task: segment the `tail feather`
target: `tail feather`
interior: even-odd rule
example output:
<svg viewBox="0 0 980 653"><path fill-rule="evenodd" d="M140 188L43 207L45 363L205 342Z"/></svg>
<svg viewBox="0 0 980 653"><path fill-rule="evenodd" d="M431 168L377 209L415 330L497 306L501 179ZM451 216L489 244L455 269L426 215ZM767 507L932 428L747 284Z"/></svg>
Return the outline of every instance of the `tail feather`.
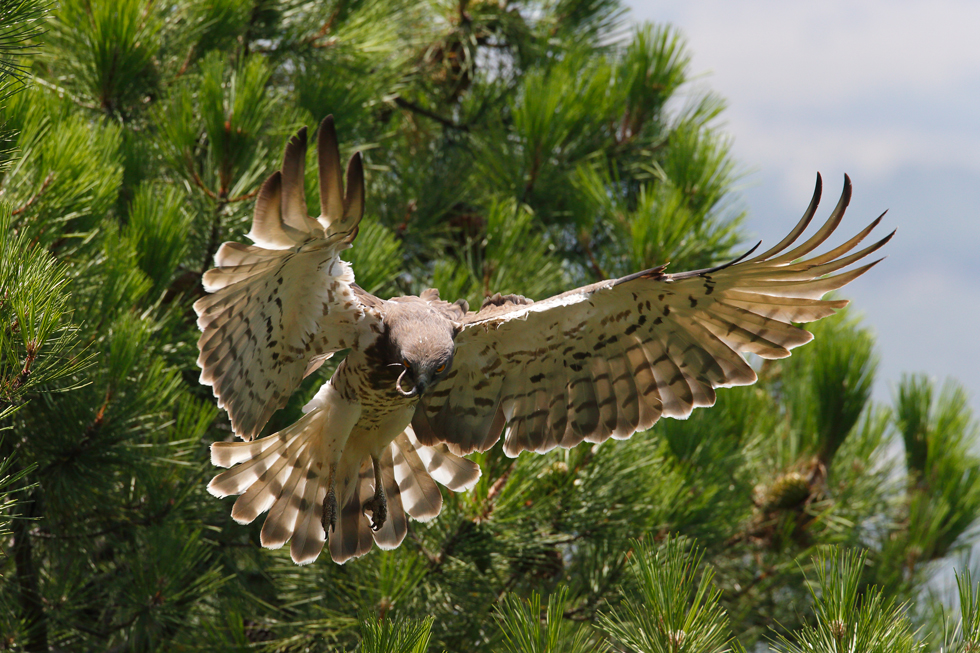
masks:
<svg viewBox="0 0 980 653"><path fill-rule="evenodd" d="M270 509L281 494L284 486L288 479L294 463L305 443L300 443L300 446L284 452L269 469L264 472L257 481L244 492L236 501L232 509L232 518L241 523L250 523L262 513Z"/></svg>
<svg viewBox="0 0 980 653"><path fill-rule="evenodd" d="M464 491L472 488L480 477L481 473L479 465L465 458L453 454L445 443L432 446L424 446L419 443L410 425L405 433L417 452L419 457L434 480L454 491Z"/></svg>
<svg viewBox="0 0 980 653"><path fill-rule="evenodd" d="M397 445L394 461L396 479L401 492L406 511L416 520L427 521L436 517L442 509L442 495L406 434L402 433L394 441Z"/></svg>
<svg viewBox="0 0 980 653"><path fill-rule="evenodd" d="M402 501L401 492L396 481L393 452L397 445L393 442L385 450L380 460L380 465L384 492L386 496L388 509L387 520L381 529L373 533L374 541L381 549L386 550L394 549L400 545L407 533L408 524L405 509Z"/></svg>
<svg viewBox="0 0 980 653"><path fill-rule="evenodd" d="M372 531L369 520L363 511L363 503L373 495L372 481L373 469L370 459L368 458L363 461L358 479L355 483L353 493L349 501L343 505L334 531L329 534L329 549L332 559L338 563L343 563L352 558L361 556L369 551L372 543Z"/></svg>
<svg viewBox="0 0 980 653"><path fill-rule="evenodd" d="M342 481L343 471L337 470L335 491L341 502L335 530L325 534L322 524L324 501L329 487L330 443L343 443L347 438L336 438L337 421L330 419L331 410L325 404L316 406L295 424L280 432L255 441L235 443L220 442L212 444L212 463L228 468L216 476L207 487L216 496L240 495L232 508L232 517L240 523L249 523L268 510L259 541L267 548L280 548L289 540L291 557L298 564L307 564L316 560L326 544L333 560L340 563L367 553L375 543L382 549L393 549L400 545L408 531L408 516L427 521L440 513L443 500L436 480L454 490L470 488L480 476L479 466L449 452L445 445L426 447L419 444L410 427L383 450L379 464L388 509L387 518L381 529L373 531L363 505L374 495L374 471L369 455L363 459L346 498Z"/></svg>
<svg viewBox="0 0 980 653"><path fill-rule="evenodd" d="M309 564L317 558L322 550L326 539L326 535L322 526L323 503L326 493L327 484L326 479L308 479L305 492L300 502L300 514L290 544L290 552L292 560L300 565Z"/></svg>
<svg viewBox="0 0 980 653"><path fill-rule="evenodd" d="M214 477L207 488L213 496L221 497L240 494L261 478L268 469L285 454L304 433L311 423L323 416L316 411L312 411L288 428L272 436L249 442L230 443L222 442L213 443L211 449L212 464L222 467L237 466Z"/></svg>
<svg viewBox="0 0 980 653"><path fill-rule="evenodd" d="M289 475L265 520L260 536L260 540L263 546L274 549L282 547L293 534L300 514L300 505L305 492L313 460L309 446L299 448L296 457L291 461ZM314 484L318 481L314 472L313 479Z"/></svg>

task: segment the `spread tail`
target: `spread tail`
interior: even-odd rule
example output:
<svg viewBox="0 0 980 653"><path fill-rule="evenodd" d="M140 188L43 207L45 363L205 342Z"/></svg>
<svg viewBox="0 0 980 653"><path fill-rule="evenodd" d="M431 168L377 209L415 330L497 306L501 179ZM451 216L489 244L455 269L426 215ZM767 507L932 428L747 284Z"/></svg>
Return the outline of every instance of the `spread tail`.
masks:
<svg viewBox="0 0 980 653"><path fill-rule="evenodd" d="M379 467L389 513L382 528L373 532L364 504L374 496L374 472L370 456L364 458L357 473L348 475L337 469L331 478L330 469L341 457L335 446L347 440L331 436L336 426L326 407L317 407L284 431L251 442L219 443L212 444L212 463L229 469L215 476L207 488L214 496L240 495L232 510L232 517L240 523L250 523L263 512L269 511L261 532L261 544L268 548L279 548L289 541L291 558L298 564L309 564L318 557L328 539L331 558L338 564L367 553L373 542L383 549L392 549L400 545L408 530L408 516L424 521L438 516L442 506L442 496L436 481L456 491L468 489L479 479L480 469L475 463L450 453L445 445L426 447L419 444L410 427L385 448L379 458ZM327 537L323 527L324 506L330 483L350 476L352 487L335 487L340 502L335 529Z"/></svg>

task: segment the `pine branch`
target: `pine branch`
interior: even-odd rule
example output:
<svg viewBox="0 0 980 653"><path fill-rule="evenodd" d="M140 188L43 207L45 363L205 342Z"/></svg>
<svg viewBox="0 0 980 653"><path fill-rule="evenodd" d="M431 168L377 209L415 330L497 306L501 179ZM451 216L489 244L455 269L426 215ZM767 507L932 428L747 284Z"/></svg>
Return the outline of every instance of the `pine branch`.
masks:
<svg viewBox="0 0 980 653"><path fill-rule="evenodd" d="M468 125L460 125L449 119L443 117L403 98L397 95L393 100L397 106L408 110L419 115L426 117L439 123L446 127L465 132L469 131Z"/></svg>
<svg viewBox="0 0 980 653"><path fill-rule="evenodd" d="M605 271L603 270L596 257L591 245L591 239L583 233L580 233L579 237L579 241L586 253L590 267L597 278L597 280L605 280L609 278Z"/></svg>
<svg viewBox="0 0 980 653"><path fill-rule="evenodd" d="M23 213L40 198L54 179L54 171L49 172L41 186L23 205L12 211L11 215L16 216Z"/></svg>
<svg viewBox="0 0 980 653"><path fill-rule="evenodd" d="M219 242L221 239L221 212L224 207L224 202L219 201L219 203L213 212L211 220L210 229L207 245L200 273L202 276L212 265L214 256L219 246Z"/></svg>
<svg viewBox="0 0 980 653"><path fill-rule="evenodd" d="M492 513L497 499L512 474L517 466L517 458L509 466L505 472L498 477L488 491L485 499L483 502L483 508L477 522L488 520Z"/></svg>

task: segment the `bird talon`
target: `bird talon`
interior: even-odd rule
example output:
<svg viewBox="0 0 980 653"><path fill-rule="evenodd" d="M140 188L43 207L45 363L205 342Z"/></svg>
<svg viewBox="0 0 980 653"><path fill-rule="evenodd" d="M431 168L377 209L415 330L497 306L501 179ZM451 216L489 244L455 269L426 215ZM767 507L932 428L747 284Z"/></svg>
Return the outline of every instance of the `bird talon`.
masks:
<svg viewBox="0 0 980 653"><path fill-rule="evenodd" d="M383 493L378 493L364 504L363 509L371 512L371 527L373 531L377 532L383 527L387 519L387 503Z"/></svg>

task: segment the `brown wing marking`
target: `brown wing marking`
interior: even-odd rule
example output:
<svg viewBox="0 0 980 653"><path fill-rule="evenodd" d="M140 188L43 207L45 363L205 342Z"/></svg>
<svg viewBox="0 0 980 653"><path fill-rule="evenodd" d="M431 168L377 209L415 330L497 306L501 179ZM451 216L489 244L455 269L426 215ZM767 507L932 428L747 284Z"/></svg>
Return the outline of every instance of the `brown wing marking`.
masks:
<svg viewBox="0 0 980 653"><path fill-rule="evenodd" d="M357 155L349 165L347 196L334 206L343 193L336 139L321 135L320 148L321 192L332 213L323 222L308 217L303 184L307 141L305 127L288 141L281 169L269 177L259 191L250 235L256 245L229 242L222 245L215 256L216 267L203 275L204 290L211 293L194 304L202 334L198 342L202 384L211 385L220 407L227 409L235 433L247 441L256 436L305 376L336 351L358 345L371 338L381 320L379 301L355 286L352 272L339 253L351 246L363 209L363 175ZM320 128L323 135L333 129L329 118Z"/></svg>
<svg viewBox="0 0 980 653"><path fill-rule="evenodd" d="M572 446L584 440L598 443L609 437L623 438L653 425L662 415L684 418L695 408L714 404L715 388L753 383L757 376L742 356L750 352L769 359L789 356L790 350L813 339L810 333L794 325L830 316L848 302L821 298L865 273L879 261L844 270L882 248L895 232L859 251L853 251L880 222L881 216L844 243L816 256L805 258L826 241L841 222L852 192L849 178L831 215L812 236L793 248L814 218L822 186L819 175L813 198L798 225L774 247L749 259L754 250L723 266L669 275L663 266L574 290L535 304L519 297L497 297L463 319L452 374L423 399L413 424L421 444L444 442L457 454L490 448L503 433L507 455Z"/></svg>

